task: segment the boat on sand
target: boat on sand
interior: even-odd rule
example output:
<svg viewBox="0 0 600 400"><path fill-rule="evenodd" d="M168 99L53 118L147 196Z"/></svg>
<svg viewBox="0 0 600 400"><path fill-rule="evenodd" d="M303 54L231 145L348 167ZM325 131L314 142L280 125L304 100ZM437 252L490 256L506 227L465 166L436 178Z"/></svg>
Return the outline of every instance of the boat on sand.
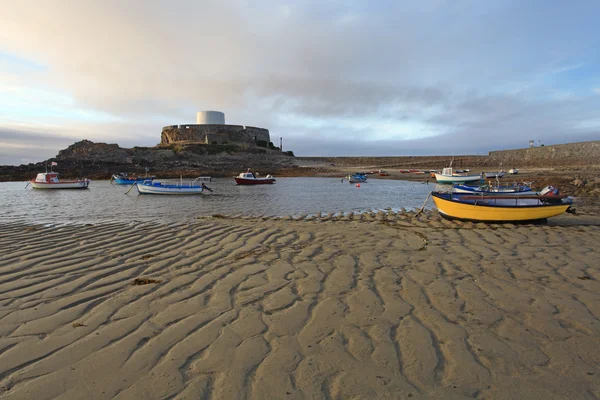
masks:
<svg viewBox="0 0 600 400"><path fill-rule="evenodd" d="M516 184L509 186L504 186L482 185L473 186L461 184L457 184L453 186L452 191L454 193L460 193L475 194L479 193L488 194L498 195L509 194L521 194L519 195L527 194L532 195L537 193L532 190L529 186Z"/></svg>
<svg viewBox="0 0 600 400"><path fill-rule="evenodd" d="M505 171L501 170L497 172L484 172L483 174L485 178L490 179L496 179L504 177L505 173Z"/></svg>
<svg viewBox="0 0 600 400"><path fill-rule="evenodd" d="M454 173L452 167L447 167L442 169L442 173L435 173L435 177L438 183L458 183L473 182L481 180L481 175L472 175L458 174Z"/></svg>
<svg viewBox="0 0 600 400"><path fill-rule="evenodd" d="M434 202L441 215L447 218L473 221L494 222L520 222L544 220L561 214L569 210L573 202L569 197L554 194L540 195L505 195L499 196L476 194L462 194L439 192L432 192Z"/></svg>

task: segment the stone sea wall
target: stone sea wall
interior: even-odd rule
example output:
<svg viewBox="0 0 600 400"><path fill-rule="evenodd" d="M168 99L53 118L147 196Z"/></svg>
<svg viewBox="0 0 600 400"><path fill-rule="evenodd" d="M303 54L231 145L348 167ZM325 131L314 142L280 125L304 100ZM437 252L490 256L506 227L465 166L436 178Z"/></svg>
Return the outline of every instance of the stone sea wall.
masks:
<svg viewBox="0 0 600 400"><path fill-rule="evenodd" d="M386 157L298 157L298 160L315 164L368 168L372 166L395 168L439 169L449 165L450 161L454 159L453 166L457 168L482 167L500 167L506 170L513 168L546 168L582 166L593 168L600 168L600 141L583 142L519 149L496 151L492 151L486 156L467 155L463 156L408 156Z"/></svg>
<svg viewBox="0 0 600 400"><path fill-rule="evenodd" d="M542 146L530 148L498 151L489 151L488 162L494 165L502 165L503 169L526 167L558 167L579 166L600 167L600 141L591 141L556 145Z"/></svg>
<svg viewBox="0 0 600 400"><path fill-rule="evenodd" d="M372 167L393 168L440 169L447 166L453 161L453 166L458 168L485 165L488 158L487 156L392 156L388 157L297 157L298 162L302 162L325 166L350 167L354 167L368 169Z"/></svg>

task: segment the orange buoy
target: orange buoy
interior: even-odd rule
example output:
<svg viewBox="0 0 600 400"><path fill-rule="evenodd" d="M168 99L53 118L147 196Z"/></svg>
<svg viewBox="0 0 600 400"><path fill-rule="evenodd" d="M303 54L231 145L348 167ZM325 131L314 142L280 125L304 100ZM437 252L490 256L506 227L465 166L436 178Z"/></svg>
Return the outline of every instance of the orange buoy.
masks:
<svg viewBox="0 0 600 400"><path fill-rule="evenodd" d="M360 188L360 183L358 183L357 182L356 187Z"/></svg>

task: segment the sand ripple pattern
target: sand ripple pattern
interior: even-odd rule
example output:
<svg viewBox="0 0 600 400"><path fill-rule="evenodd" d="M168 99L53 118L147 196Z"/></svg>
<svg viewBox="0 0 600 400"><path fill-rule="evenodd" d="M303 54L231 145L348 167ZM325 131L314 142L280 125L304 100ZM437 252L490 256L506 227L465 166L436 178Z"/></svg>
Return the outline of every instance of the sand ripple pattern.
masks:
<svg viewBox="0 0 600 400"><path fill-rule="evenodd" d="M148 224L45 227L3 224L0 246L0 397L8 399L409 399L519 399L598 399L600 395L600 270L598 266L599 226L490 226L448 222L429 216L368 213L359 215L327 215L294 219L246 218L203 219L194 224L176 225ZM156 284L130 285L135 278L156 279Z"/></svg>

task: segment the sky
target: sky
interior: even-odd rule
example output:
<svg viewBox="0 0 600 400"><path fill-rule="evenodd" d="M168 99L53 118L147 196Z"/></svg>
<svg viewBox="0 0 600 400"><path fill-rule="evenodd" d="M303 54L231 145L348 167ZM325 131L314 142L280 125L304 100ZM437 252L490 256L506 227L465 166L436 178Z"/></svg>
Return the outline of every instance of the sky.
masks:
<svg viewBox="0 0 600 400"><path fill-rule="evenodd" d="M268 128L276 145L282 136L285 150L293 150L297 156L360 156L485 154L493 150L527 147L530 139L545 145L600 139L600 0L549 1L545 0L512 1L450 0L389 1L317 0L272 1L260 0L118 0L92 1L60 0L0 0L0 165L14 165L45 160L80 139L119 144L124 147L157 145L163 125L195 123L197 111L215 110L224 111L227 123Z"/></svg>

